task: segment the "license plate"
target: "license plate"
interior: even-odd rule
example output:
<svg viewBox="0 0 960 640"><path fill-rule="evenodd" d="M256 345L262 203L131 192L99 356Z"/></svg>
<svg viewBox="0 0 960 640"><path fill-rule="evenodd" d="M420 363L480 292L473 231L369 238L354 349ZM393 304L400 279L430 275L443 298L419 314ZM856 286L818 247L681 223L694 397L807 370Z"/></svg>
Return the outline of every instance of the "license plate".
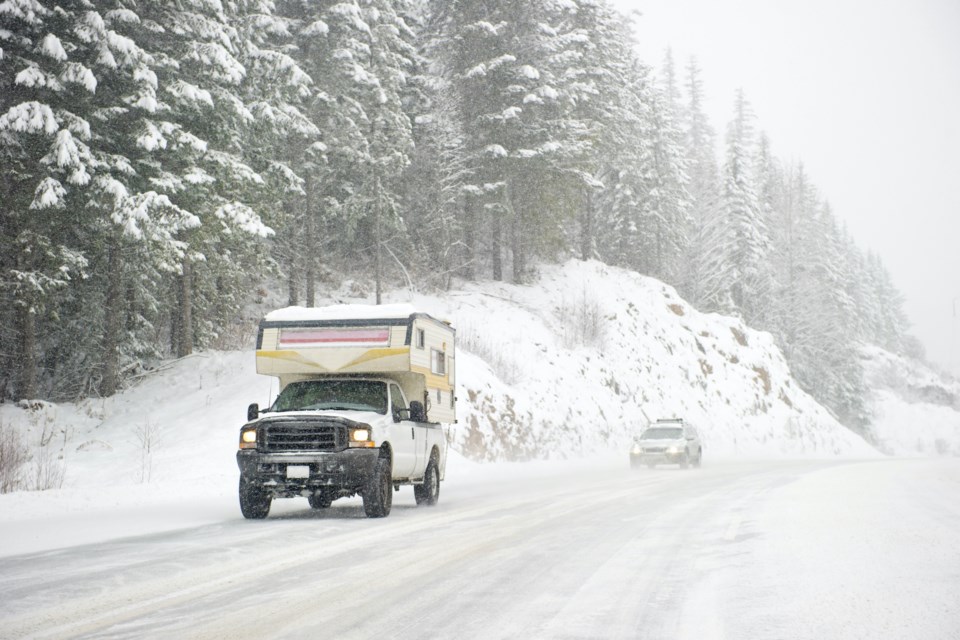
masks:
<svg viewBox="0 0 960 640"><path fill-rule="evenodd" d="M288 465L286 468L286 478L310 478L310 466Z"/></svg>

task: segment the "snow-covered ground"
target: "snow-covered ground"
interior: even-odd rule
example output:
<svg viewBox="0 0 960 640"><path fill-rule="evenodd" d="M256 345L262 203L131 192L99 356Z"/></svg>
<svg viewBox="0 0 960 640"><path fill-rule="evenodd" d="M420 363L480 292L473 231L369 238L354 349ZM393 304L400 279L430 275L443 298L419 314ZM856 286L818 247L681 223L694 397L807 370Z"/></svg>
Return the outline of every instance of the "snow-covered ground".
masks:
<svg viewBox="0 0 960 640"><path fill-rule="evenodd" d="M823 639L952 640L960 626L960 558L954 549L960 522L960 459L898 459L708 460L702 469L630 470L625 453L575 461L480 464L454 459L437 507L417 507L408 488L398 493L388 519L366 519L359 500L337 501L331 509L313 511L303 499L281 501L266 521L243 521L231 496L181 494L179 501L160 505L150 516L184 528L118 538L144 510L136 504L103 512L63 514L32 526L56 527L63 550L0 556L0 638L446 638L479 639L520 637L673 640L818 640ZM101 543L87 544L96 528L104 532ZM9 523L3 523L0 538L9 539Z"/></svg>
<svg viewBox="0 0 960 640"><path fill-rule="evenodd" d="M655 417L684 416L700 426L707 459L723 456L876 456L876 452L830 417L819 405L797 388L769 335L754 331L727 317L698 313L660 282L597 263L572 261L561 266L545 266L536 286L478 283L439 297L393 291L391 301L406 301L453 321L458 330L457 382L459 423L452 428L452 474L459 459L571 458L626 450L631 435ZM22 468L22 484L51 490L0 494L0 523L7 527L0 541L0 554L56 547L62 517L77 516L70 531L75 541L98 539L82 525L128 509L116 529L130 534L215 521L230 511L214 506L234 497L237 469L234 457L238 430L249 402L268 403L278 391L274 379L255 374L253 352L203 352L163 367L116 397L63 404L0 405L0 428L7 437L15 429L31 449L34 458ZM878 432L891 453L915 452L919 425L931 425L930 414L942 412L939 431L925 427L922 449L929 455L939 450L960 451L955 409L924 405L922 420L911 417L918 404L907 405L880 392Z"/></svg>
<svg viewBox="0 0 960 640"><path fill-rule="evenodd" d="M263 598L259 612L278 637L307 637L336 618L341 637L605 637L683 638L952 638L960 625L960 557L952 549L960 521L960 463L957 454L957 389L884 352L868 352L871 379L877 384L875 433L887 451L928 457L885 460L797 388L770 337L721 316L698 313L659 282L591 262L544 267L538 285L476 284L440 297L394 292L389 301L407 301L454 322L458 330L457 386L459 414L440 505L434 510L415 507L410 489L400 492L386 521L366 521L358 498L339 501L327 512L312 512L304 499L276 501L267 522L244 522L237 506L236 440L249 402L267 403L277 394L274 380L255 374L253 351L201 353L167 365L115 397L68 404L0 405L0 431L7 440L16 429L34 454L19 480L49 489L0 495L0 637L256 637L238 605L255 592ZM677 414L699 424L705 444L704 469L630 472L626 443L649 419ZM356 606L356 593L337 595L338 571L400 613L401 622ZM329 595L337 610L300 603L303 585ZM409 562L410 539L423 562ZM395 574L381 585L384 562ZM319 576L298 569L305 561Z"/></svg>

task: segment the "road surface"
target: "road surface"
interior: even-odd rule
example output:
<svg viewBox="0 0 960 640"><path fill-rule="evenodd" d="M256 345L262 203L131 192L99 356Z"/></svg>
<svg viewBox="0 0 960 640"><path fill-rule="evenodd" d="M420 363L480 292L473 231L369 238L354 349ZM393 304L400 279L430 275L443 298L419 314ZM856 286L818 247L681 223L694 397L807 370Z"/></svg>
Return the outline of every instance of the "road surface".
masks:
<svg viewBox="0 0 960 640"><path fill-rule="evenodd" d="M960 460L786 461L706 461L702 469L629 470L624 459L586 463L474 467L464 476L446 478L436 507L416 507L409 486L396 493L391 516L377 520L365 518L359 499L335 502L329 510L312 511L303 499L278 501L267 521L245 521L237 514L216 524L0 559L0 637L5 638L589 638L699 639L960 638Z"/></svg>

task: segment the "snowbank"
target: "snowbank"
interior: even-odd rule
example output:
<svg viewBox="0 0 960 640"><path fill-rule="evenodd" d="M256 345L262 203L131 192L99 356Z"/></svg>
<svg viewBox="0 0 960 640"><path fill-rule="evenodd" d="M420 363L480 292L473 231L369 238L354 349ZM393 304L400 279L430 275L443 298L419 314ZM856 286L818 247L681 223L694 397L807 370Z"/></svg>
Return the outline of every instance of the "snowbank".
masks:
<svg viewBox="0 0 960 640"><path fill-rule="evenodd" d="M440 298L417 297L413 302L440 316L451 319L458 332L458 363L459 423L453 431L455 445L471 457L486 459L520 459L576 456L603 449L627 447L633 435L658 417L684 417L699 426L707 457L717 454L778 455L869 455L875 452L860 438L845 428L792 381L785 359L769 334L749 329L738 320L714 314L701 314L680 298L674 289L654 279L596 262L570 261L563 265L543 267L538 282L532 286L495 283L471 284Z"/></svg>
<svg viewBox="0 0 960 640"><path fill-rule="evenodd" d="M871 390L870 407L873 419L872 426L873 437L882 451L895 455L947 455L960 456L960 382L946 379L922 363L901 357L877 347L866 347L862 353L868 386Z"/></svg>

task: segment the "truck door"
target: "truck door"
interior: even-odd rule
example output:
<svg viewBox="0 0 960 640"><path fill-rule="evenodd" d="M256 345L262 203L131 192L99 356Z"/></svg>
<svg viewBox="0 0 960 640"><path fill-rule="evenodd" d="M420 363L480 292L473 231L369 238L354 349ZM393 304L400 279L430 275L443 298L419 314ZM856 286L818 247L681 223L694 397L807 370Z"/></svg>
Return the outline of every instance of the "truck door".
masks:
<svg viewBox="0 0 960 640"><path fill-rule="evenodd" d="M420 439L417 433L417 423L407 420L392 423L390 430L390 439L393 449L393 476L405 478L410 477L414 474L417 458L417 446ZM389 389L391 408L391 413L396 416L398 410L407 408L405 399L398 385L390 382Z"/></svg>

